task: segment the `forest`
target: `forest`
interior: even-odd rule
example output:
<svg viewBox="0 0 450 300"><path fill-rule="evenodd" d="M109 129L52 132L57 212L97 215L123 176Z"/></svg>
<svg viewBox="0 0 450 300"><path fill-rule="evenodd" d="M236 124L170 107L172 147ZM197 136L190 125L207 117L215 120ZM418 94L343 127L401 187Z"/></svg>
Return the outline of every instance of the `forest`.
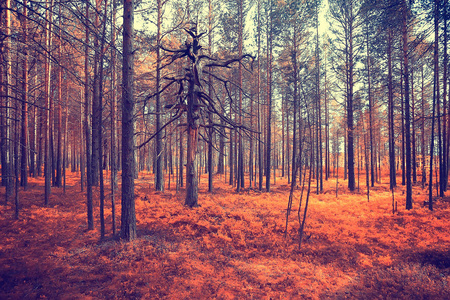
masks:
<svg viewBox="0 0 450 300"><path fill-rule="evenodd" d="M449 0L333 0L1 0L0 5L0 299L450 299L450 199L448 195L450 163L450 119L448 39Z"/></svg>

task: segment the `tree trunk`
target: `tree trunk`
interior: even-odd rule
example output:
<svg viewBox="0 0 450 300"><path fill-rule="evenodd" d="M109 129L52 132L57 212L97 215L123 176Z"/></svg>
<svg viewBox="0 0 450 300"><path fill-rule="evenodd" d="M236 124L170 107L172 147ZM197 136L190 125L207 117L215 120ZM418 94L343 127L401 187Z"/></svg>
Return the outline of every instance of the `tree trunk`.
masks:
<svg viewBox="0 0 450 300"><path fill-rule="evenodd" d="M285 143L286 151L286 158L284 159L286 164L286 171L288 179L288 183L289 185L291 181L290 166L290 151L291 153L290 141L291 137L290 136L290 124L289 111L287 103L286 102L284 113L286 116L286 139ZM283 151L283 157L284 155L284 149ZM284 166L284 161L283 164Z"/></svg>
<svg viewBox="0 0 450 300"><path fill-rule="evenodd" d="M443 153L442 136L441 119L442 121L441 109L440 96L440 92L439 75L438 73L436 81L437 79L436 96L437 116L438 134L438 148L439 170L439 196L442 197L444 196L444 180ZM435 58L438 62L439 64L439 57L437 53ZM439 4L439 0L435 0L436 6L440 5ZM435 47L439 45L438 42L435 46Z"/></svg>
<svg viewBox="0 0 450 300"><path fill-rule="evenodd" d="M156 43L157 41L156 50L156 101L155 105L156 115L156 133L155 144L156 156L155 160L156 164L155 172L155 191L163 191L164 189L163 167L162 162L162 151L163 147L162 143L161 120L161 113L160 92L161 70L161 57L160 53L161 37L162 15L163 4L161 0L156 0L157 8L157 23L156 21L157 30Z"/></svg>
<svg viewBox="0 0 450 300"><path fill-rule="evenodd" d="M230 129L229 148L229 170L230 168L229 177L229 185L233 186L234 172L234 151L233 142L234 144L233 137L234 137L233 132L235 132L231 129ZM232 119L232 103L230 103L230 119Z"/></svg>
<svg viewBox="0 0 450 300"><path fill-rule="evenodd" d="M367 132L362 133L364 134L363 139L364 137L364 148L365 166L366 180L367 196L368 202L370 199L370 193L369 174L369 155L367 139ZM370 153L371 158L373 157L372 153ZM364 128L365 127L363 127L363 131L365 131ZM370 117L370 112L369 114L369 119ZM363 122L363 126L364 126L364 120Z"/></svg>
<svg viewBox="0 0 450 300"><path fill-rule="evenodd" d="M319 10L318 5L316 0L315 6L316 12L316 54L315 52L316 60L316 91L317 113L317 147L317 175L317 193L323 192L323 156L322 133L322 114L321 105L320 82L320 54L319 49L320 45L319 38Z"/></svg>
<svg viewBox="0 0 450 300"><path fill-rule="evenodd" d="M116 147L117 134L116 125L116 108L117 104L116 93L116 82L117 78L116 73L116 53L115 46L116 32L115 25L117 5L115 0L113 0L112 25L112 32L111 34L112 38L111 57L112 68L111 75L111 136L110 157L110 165L111 171L110 175L111 193L111 200L112 222L112 230L114 237L116 234L116 226L115 199L117 187Z"/></svg>
<svg viewBox="0 0 450 300"><path fill-rule="evenodd" d="M448 127L448 114L447 99L448 69L448 59L447 46L448 40L447 23L448 21L447 0L444 0L443 7L443 15L444 29L443 36L444 40L443 59L443 122L442 120L443 128L443 157L442 186L442 191L447 191L448 185L448 172L449 154Z"/></svg>
<svg viewBox="0 0 450 300"><path fill-rule="evenodd" d="M297 36L297 21L294 21L294 27L292 39L293 39L293 50L294 54L291 58L293 67L293 112L293 127L292 150L292 169L291 190L295 189L296 183L298 170L302 160L298 160L297 155L297 113L299 105L298 96L298 68L297 53L298 49Z"/></svg>
<svg viewBox="0 0 450 300"><path fill-rule="evenodd" d="M367 26L366 39L367 62L367 75L368 91L369 113L369 131L370 153L370 170L371 186L374 187L375 179L375 171L374 167L375 163L374 160L373 137L373 103L371 85L371 67L369 41L369 29Z"/></svg>
<svg viewBox="0 0 450 300"><path fill-rule="evenodd" d="M387 49L388 61L388 119L389 129L388 127L389 133L389 157L390 189L392 190L396 185L396 178L395 155L395 151L394 128L394 110L393 93L392 70L392 29L389 28L388 31Z"/></svg>
<svg viewBox="0 0 450 300"><path fill-rule="evenodd" d="M61 187L62 185L62 126L62 67L60 64L57 69L57 79L58 101L58 111L56 120L57 134L57 139L56 160L56 168L55 187ZM58 41L58 57L60 62L62 62L61 37L61 18L59 18ZM61 15L61 4L59 7L59 15Z"/></svg>
<svg viewBox="0 0 450 300"><path fill-rule="evenodd" d="M124 0L123 29L123 64L122 71L122 204L121 227L121 236L126 240L130 241L136 238L135 192L134 184L135 168L134 121L134 97L133 93L134 53L133 45L134 33L134 0Z"/></svg>
<svg viewBox="0 0 450 300"><path fill-rule="evenodd" d="M330 164L331 166L330 157L330 126L329 113L329 109L327 95L327 56L325 57L325 61L324 68L325 66L324 75L324 97L325 119L325 145L326 150L325 151L325 175L326 173L325 179L327 182L330 177Z"/></svg>
<svg viewBox="0 0 450 300"><path fill-rule="evenodd" d="M406 0L403 0L403 26L402 30L403 50L404 74L405 94L405 101L404 105L405 111L405 122L406 162L406 209L412 209L412 193L411 170L411 143L410 108L410 102L409 95L410 97L409 84L409 79L408 46L407 17L407 7Z"/></svg>
<svg viewBox="0 0 450 300"><path fill-rule="evenodd" d="M32 135L30 138L30 159L29 172L30 176L36 177L37 175L36 168L36 164L37 140L38 118L37 113L38 115L38 111L36 106L37 104L36 90L35 92L34 90L33 97L32 116L32 127L31 131ZM34 85L37 80L37 72L35 72L35 76L33 78L33 83Z"/></svg>
<svg viewBox="0 0 450 300"><path fill-rule="evenodd" d="M197 112L198 106L196 96L194 92L194 83L190 82L188 101L187 127L187 159L186 168L187 166L186 175L186 193L185 204L190 207L198 207L198 182L197 163L196 156L198 141L198 123L197 119L198 110Z"/></svg>
<svg viewBox="0 0 450 300"><path fill-rule="evenodd" d="M0 48L2 55L0 55L0 107L1 111L0 116L0 131L1 137L0 146L1 172L2 170L1 181L1 185L6 187L7 181L7 176L6 143L7 142L6 135L6 127L7 97L6 89L8 88L6 73L5 71L7 59L7 48L5 44L5 40L1 39L0 42ZM3 23L3 11L8 12L7 7L8 1L4 1L0 3L0 28L2 29L1 34L7 36L7 32L8 28ZM5 194L5 206L7 203L8 199ZM6 28L5 32L3 32L3 28Z"/></svg>
<svg viewBox="0 0 450 300"><path fill-rule="evenodd" d="M85 178L85 163L83 150L85 146L85 135L83 116L83 102L80 101L80 115L79 119L80 125L79 129L80 135L80 143L77 148L78 149L79 149L79 154L80 174L80 184L81 192L85 191L84 190ZM82 99L82 94L80 90L80 99ZM75 145L74 143L74 147L75 149Z"/></svg>
<svg viewBox="0 0 450 300"><path fill-rule="evenodd" d="M180 187L183 187L184 185L184 171L183 173L184 167L184 157L183 159L184 153L184 143L183 132L180 132L180 145L179 150L180 148L179 165L179 175Z"/></svg>
<svg viewBox="0 0 450 300"><path fill-rule="evenodd" d="M101 23L103 24L102 32L101 37L100 54L99 59L99 91L98 98L99 110L98 114L99 118L98 122L99 128L98 136L99 146L98 152L99 174L100 196L100 219L101 239L103 239L105 235L104 201L105 197L104 188L104 182L103 171L104 167L103 162L103 138L102 134L103 122L103 77L104 73L103 69L104 49L106 30L106 22L107 6L105 3L104 10L104 17ZM101 9L101 0L100 0L98 6L98 11L102 10Z"/></svg>
<svg viewBox="0 0 450 300"><path fill-rule="evenodd" d="M43 153L44 155L43 147L42 143L45 136L44 129L44 117L45 119L44 109L39 109L39 115L38 120L39 120L37 144L38 151L37 152L36 173L35 178L42 175ZM45 105L45 99L44 99L42 104L40 105Z"/></svg>
<svg viewBox="0 0 450 300"><path fill-rule="evenodd" d="M425 155L426 151L425 150L425 109L424 88L424 65L422 61L421 68L421 150L422 162L421 160L422 168L422 188L425 188L426 178L426 170L425 166L426 162Z"/></svg>
<svg viewBox="0 0 450 300"><path fill-rule="evenodd" d="M14 217L17 221L19 218L19 183L20 185L19 176L19 139L20 141L19 132L19 101L15 101L15 108L16 114L15 112L14 133L15 131L14 138L14 167L15 173L14 171L15 183L15 212Z"/></svg>
<svg viewBox="0 0 450 300"><path fill-rule="evenodd" d="M50 48L52 44L52 24L51 22L52 18L53 0L49 1L51 2L47 2L47 11L46 16L47 20L46 27L46 46L47 52L45 58L45 93L45 109L44 127L45 141L44 164L45 190L45 198L44 198L46 207L49 203L49 199L51 191L51 184L52 158L50 154L50 137L51 133L50 108L50 95L51 89L50 85L51 81L51 69L50 52Z"/></svg>
<svg viewBox="0 0 450 300"><path fill-rule="evenodd" d="M354 191L355 187L354 161L354 135L353 112L353 94L354 78L353 70L354 72L353 49L353 34L352 27L351 25L349 31L348 52L349 62L348 69L348 83L347 106L347 139L348 173L348 187L350 191Z"/></svg>
<svg viewBox="0 0 450 300"><path fill-rule="evenodd" d="M69 146L67 142L68 136L68 117L69 119L68 110L68 91L66 92L65 107L65 121L64 126L63 155L62 171L63 181L63 189L64 195L66 192L66 168L68 153L67 149ZM75 152L71 154L75 156Z"/></svg>
<svg viewBox="0 0 450 300"><path fill-rule="evenodd" d="M11 59L12 55L11 42L11 4L10 0L6 0L2 6L4 5L5 15L5 34L6 38L2 43L2 57L4 61L2 65L2 76L5 76L1 83L4 84L3 91L2 115L3 119L2 126L2 141L1 145L2 161L2 183L5 187L5 206L9 199L13 194L13 181L12 168L13 162L11 142L11 112L12 100L11 102L12 94L11 84L12 78L12 70Z"/></svg>
<svg viewBox="0 0 450 300"><path fill-rule="evenodd" d="M286 129L285 131L286 125L285 121L286 117L286 110L287 103L286 105L287 100L284 93L283 93L281 97L282 97L281 102L281 119L282 123L281 128L282 149L281 154L282 155L281 162L282 173L281 175L284 179L285 173L285 153L287 152L287 148L285 144L285 138L287 131Z"/></svg>
<svg viewBox="0 0 450 300"><path fill-rule="evenodd" d="M28 88L29 85L28 78L28 17L27 0L24 0L23 3L22 21L23 41L24 49L23 53L22 70L22 116L21 139L21 170L20 183L26 190L28 181L28 155L29 153L28 146Z"/></svg>
<svg viewBox="0 0 450 300"><path fill-rule="evenodd" d="M240 188L244 188L244 161L242 131L241 129L238 129L236 133L238 134L238 145L237 168L237 192L240 192ZM243 42L244 20L244 13L243 0L239 0L238 5L238 56L242 58L243 48ZM239 124L242 125L242 106L243 98L242 87L243 83L242 68L241 62L238 67L238 92L239 98L238 102L239 106Z"/></svg>
<svg viewBox="0 0 450 300"><path fill-rule="evenodd" d="M86 175L87 207L87 212L88 230L94 230L93 207L92 182L92 157L91 152L92 150L91 145L92 141L90 115L90 108L91 104L89 98L89 27L86 26L85 37L85 60L84 71L85 75L84 90L84 98L85 102L84 113L84 118L86 149ZM86 19L90 18L89 17L89 3L86 3Z"/></svg>
<svg viewBox="0 0 450 300"><path fill-rule="evenodd" d="M208 134L209 138L208 145L208 160L207 164L208 168L208 192L212 193L213 187L213 132L214 134L213 125L213 116L211 112L208 115L209 126ZM213 29L213 9L212 0L209 0L208 3L209 10L208 11L208 51L209 56L212 56L212 47L213 37L212 33ZM208 84L208 95L211 100L213 96L212 76L211 73L213 68L209 67Z"/></svg>
<svg viewBox="0 0 450 300"><path fill-rule="evenodd" d="M268 127L267 125L266 148L266 166L265 164L266 172L266 192L270 192L270 182L271 160L271 138L272 106L272 41L272 12L272 1L270 1L269 6L269 13L267 23L267 50L266 48L267 54L267 108L268 112L267 121Z"/></svg>
<svg viewBox="0 0 450 300"><path fill-rule="evenodd" d="M92 137L91 168L92 186L99 186L99 169L101 168L101 164L99 162L99 148L101 147L100 142L100 127L101 109L99 101L100 95L100 56L101 56L99 43L100 35L100 22L99 18L101 7L101 0L95 0L96 8L95 7L94 26L94 54L93 77L93 84L92 107Z"/></svg>
<svg viewBox="0 0 450 300"><path fill-rule="evenodd" d="M262 136L261 131L262 133L261 118L262 117L261 110L261 52L261 2L262 1L258 0L257 7L257 29L258 33L257 38L257 57L258 61L257 66L257 102L258 104L257 109L258 119L257 123L258 129L258 164L259 182L258 187L260 191L262 191L263 181L263 174L262 151Z"/></svg>
<svg viewBox="0 0 450 300"><path fill-rule="evenodd" d="M401 64L401 72L400 85L401 101L401 132L402 136L401 153L401 164L402 176L402 180L401 184L404 185L406 184L406 174L405 153L405 115L404 88L404 84L403 86L404 78L404 68L403 70L404 61L403 61L399 64Z"/></svg>
<svg viewBox="0 0 450 300"><path fill-rule="evenodd" d="M411 117L412 115L411 122L411 126L412 134L411 138L412 160L412 180L414 184L417 182L417 173L416 168L417 170L416 161L416 141L415 120L415 108L414 87L414 77L413 68L411 71Z"/></svg>
<svg viewBox="0 0 450 300"><path fill-rule="evenodd" d="M433 173L434 141L435 115L436 103L439 103L439 51L438 53L439 43L439 0L435 0L434 15L434 28L435 32L434 51L434 79L433 92L432 121L430 149L430 165L429 188L429 195L428 208L433 211L433 204L432 191L433 187L432 183Z"/></svg>

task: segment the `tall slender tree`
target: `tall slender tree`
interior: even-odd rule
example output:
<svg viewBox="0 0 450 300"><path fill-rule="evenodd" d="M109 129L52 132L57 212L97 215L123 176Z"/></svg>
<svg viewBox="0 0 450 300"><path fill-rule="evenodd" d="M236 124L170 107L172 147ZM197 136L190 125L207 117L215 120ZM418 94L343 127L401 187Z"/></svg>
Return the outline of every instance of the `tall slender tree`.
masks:
<svg viewBox="0 0 450 300"><path fill-rule="evenodd" d="M7 204L8 200L13 194L12 167L11 146L11 96L12 93L11 88L12 75L11 48L12 43L11 39L11 4L10 0L6 0L2 2L2 5L1 19L4 38L2 41L2 63L1 68L2 71L1 76L3 77L1 81L2 87L2 113L1 136L1 152L2 174L2 183L5 187L5 205Z"/></svg>
<svg viewBox="0 0 450 300"><path fill-rule="evenodd" d="M45 72L44 70L45 78L45 112L44 129L45 139L44 166L45 188L45 196L44 200L46 205L48 205L51 191L52 163L52 159L50 151L51 121L50 101L51 95L51 62L50 58L52 41L53 36L52 31L53 6L54 2L53 0L47 2L46 11L46 26L45 30L46 34L45 37L46 42L45 46L46 51L45 56Z"/></svg>
<svg viewBox="0 0 450 300"><path fill-rule="evenodd" d="M435 119L436 115L435 111L436 109L436 104L439 103L439 97L440 93L439 86L439 4L440 0L434 0L434 38L434 57L433 55L434 69L433 94L432 115L431 137L430 148L430 160L429 191L429 195L428 208L433 211L433 200L432 196L433 184L432 185L433 172L434 142Z"/></svg>
<svg viewBox="0 0 450 300"><path fill-rule="evenodd" d="M243 133L240 128L237 133L238 135L238 147L237 176L238 181L237 184L237 193L244 187L244 158L243 137L242 139ZM238 10L238 55L240 58L243 54L243 46L245 12L244 11L245 7L244 0L239 0L237 4ZM241 63L238 67L238 71L239 105L239 124L242 124L243 120L242 118L243 91L243 68Z"/></svg>
<svg viewBox="0 0 450 300"><path fill-rule="evenodd" d="M90 87L89 83L90 79L89 70L89 39L90 31L88 26L86 26L85 31L84 73L84 99L85 103L84 108L84 125L85 135L86 157L86 187L87 209L87 214L88 230L93 230L94 226L93 208L92 179L92 149L91 147L92 143L91 120L91 109L90 92L89 94ZM89 20L90 4L86 2L85 10L85 14L86 20Z"/></svg>
<svg viewBox="0 0 450 300"><path fill-rule="evenodd" d="M161 52L160 48L161 44L161 36L163 12L163 6L166 1L161 0L157 0L156 3L157 12L156 23L157 32L156 39L156 82L155 111L156 127L155 129L157 134L155 138L155 148L156 152L155 163L156 163L155 170L155 189L158 191L163 191L164 189L163 167L162 160L163 148L162 141L161 118L161 99L159 91L160 91L161 79Z"/></svg>
<svg viewBox="0 0 450 300"><path fill-rule="evenodd" d="M28 146L28 100L29 85L28 74L28 15L27 0L23 0L23 5L21 17L22 31L23 48L22 69L22 116L21 139L21 170L20 183L26 190L28 181L28 153L29 155Z"/></svg>
<svg viewBox="0 0 450 300"><path fill-rule="evenodd" d="M337 35L338 43L341 43L343 48L339 49L345 59L344 63L345 79L345 101L347 125L346 145L346 149L348 176L348 187L352 192L355 188L354 153L354 111L356 107L354 105L355 71L355 67L357 60L358 48L356 40L358 38L361 24L361 6L359 1L351 0L333 0L329 2L331 15L334 20L337 28L334 30Z"/></svg>
<svg viewBox="0 0 450 300"><path fill-rule="evenodd" d="M405 126L406 160L406 209L412 209L412 193L411 170L411 131L410 100L410 92L409 87L410 83L409 78L409 59L408 52L409 54L408 45L409 39L408 26L407 28L408 21L409 7L406 0L402 0L402 45L403 67L404 90Z"/></svg>
<svg viewBox="0 0 450 300"><path fill-rule="evenodd" d="M136 238L135 192L134 180L135 172L135 156L134 133L134 125L135 121L134 114L134 90L133 86L134 64L134 0L124 0L123 17L123 42L122 75L122 203L121 226L121 236L126 240L130 241Z"/></svg>
<svg viewBox="0 0 450 300"><path fill-rule="evenodd" d="M271 163L272 137L272 95L272 81L273 45L273 11L274 13L273 5L274 7L273 0L268 0L266 11L267 18L266 23L266 50L267 70L266 74L267 80L266 89L267 121L266 146L265 170L266 182L266 192L270 192Z"/></svg>
<svg viewBox="0 0 450 300"><path fill-rule="evenodd" d="M316 88L315 93L317 109L317 131L316 135L317 145L317 182L318 180L317 189L317 193L322 192L323 190L323 153L322 130L322 112L321 95L320 88L321 84L320 75L320 52L319 29L319 5L317 0L315 0L315 10L316 44L315 55L316 71Z"/></svg>
<svg viewBox="0 0 450 300"><path fill-rule="evenodd" d="M62 66L62 35L61 37L62 29L62 19L60 16L58 24L57 45L57 53L58 59L60 63L57 68L57 91L58 95L57 98L57 102L56 125L57 132L56 151L56 155L54 156L56 160L55 167L56 167L55 180L55 187L62 187L62 75L63 71ZM59 4L59 11L58 13L61 17L61 9L63 7Z"/></svg>
<svg viewBox="0 0 450 300"><path fill-rule="evenodd" d="M111 117L111 134L110 138L111 142L110 151L110 167L111 171L110 175L111 177L110 181L111 187L111 203L112 223L112 227L113 235L117 234L116 233L116 211L115 206L116 202L115 194L116 196L117 182L117 168L116 164L117 160L116 155L116 141L117 137L116 120L116 109L117 105L116 92L116 83L117 79L116 68L116 63L117 53L115 48L116 32L116 21L117 5L116 0L112 0L111 29L111 37L112 41L111 54Z"/></svg>
<svg viewBox="0 0 450 300"><path fill-rule="evenodd" d="M208 115L209 128L208 133L209 138L208 143L208 191L212 193L213 187L213 150L214 133L213 122L213 113L209 112ZM213 0L208 0L208 54L211 58L213 50L213 38L214 16L214 5ZM211 100L213 97L213 89L212 70L213 69L209 68L208 81L208 95Z"/></svg>

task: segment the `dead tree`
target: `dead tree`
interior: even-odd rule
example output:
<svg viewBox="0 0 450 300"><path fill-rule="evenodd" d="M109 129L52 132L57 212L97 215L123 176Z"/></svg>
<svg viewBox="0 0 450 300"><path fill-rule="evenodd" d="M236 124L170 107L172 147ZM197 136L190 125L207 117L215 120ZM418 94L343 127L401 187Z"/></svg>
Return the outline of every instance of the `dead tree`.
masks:
<svg viewBox="0 0 450 300"><path fill-rule="evenodd" d="M161 47L167 54L165 57L166 62L162 67L166 67L178 60L184 58L188 59L189 65L184 74L180 76L167 76L163 78L166 83L157 94L149 95L146 100L166 91L169 87L174 85L178 87L176 94L172 99L176 99L176 103L169 103L164 106L172 115L168 122L159 129L160 132L170 124L179 119L182 115L186 114L187 147L186 168L186 193L185 204L190 207L194 207L198 206L198 179L197 164L196 160L197 156L197 148L199 137L203 137L207 143L209 139L205 137L198 131L202 126L207 129L221 127L237 128L244 129L244 133L250 131L240 124L235 123L229 118L225 116L222 112L220 99L209 93L205 92L204 86L208 86L207 80L203 78L203 74L210 76L216 81L221 82L224 86L230 98L229 87L232 83L225 79L214 73L214 69L219 68L231 68L234 63L242 64L244 59L254 59L249 55L244 55L226 60L215 59L207 55L203 55L200 40L205 33L197 33L197 29L194 23L190 29L184 29L190 37L184 44L181 49L169 49L161 45ZM219 123L209 122L208 114L215 114L221 122ZM157 135L158 131L137 147L142 147ZM187 91L184 89L187 85Z"/></svg>

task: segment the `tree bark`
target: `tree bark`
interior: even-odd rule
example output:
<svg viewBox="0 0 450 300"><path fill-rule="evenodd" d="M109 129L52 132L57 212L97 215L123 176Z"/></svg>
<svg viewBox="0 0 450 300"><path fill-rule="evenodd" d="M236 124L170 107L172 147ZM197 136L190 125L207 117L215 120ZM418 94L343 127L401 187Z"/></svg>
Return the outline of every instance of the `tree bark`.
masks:
<svg viewBox="0 0 450 300"><path fill-rule="evenodd" d="M240 188L244 188L244 161L242 131L241 129L238 129L236 133L238 134L238 145L237 168L237 192L240 192ZM238 5L238 56L242 58L243 50L243 42L244 20L244 11L243 0L239 0ZM239 64L238 69L238 87L239 101L238 99L239 107L239 124L242 125L242 110L243 94L242 90L243 86L242 65L243 64Z"/></svg>
<svg viewBox="0 0 450 300"><path fill-rule="evenodd" d="M415 120L415 112L414 81L414 73L412 68L411 73L411 117L412 115L411 122L411 131L412 129L411 138L412 160L412 180L414 184L417 182L417 174L416 153L416 141Z"/></svg>
<svg viewBox="0 0 450 300"><path fill-rule="evenodd" d="M105 235L104 201L105 199L104 186L104 179L103 172L104 168L103 159L103 134L102 130L103 126L103 82L104 72L103 67L104 53L105 53L104 49L106 30L106 22L107 6L105 1L104 10L104 15L103 19L101 23L103 24L101 36L100 50L99 63L99 87L98 102L99 108L98 116L99 118L98 123L99 127L98 138L99 145L98 154L99 174L100 196L100 219L101 239L103 239ZM100 0L98 6L98 11L101 11L101 0Z"/></svg>
<svg viewBox="0 0 450 300"><path fill-rule="evenodd" d="M21 139L21 168L20 185L26 189L28 182L28 155L29 153L28 146L28 89L29 85L28 78L28 17L27 0L23 1L22 23L23 45L22 75L22 116Z"/></svg>
<svg viewBox="0 0 450 300"><path fill-rule="evenodd" d="M354 191L355 187L354 159L354 135L353 112L353 99L354 77L353 44L353 24L349 24L348 49L348 58L349 56L348 64L348 83L347 106L347 152L348 160L347 164L348 170L348 187L350 191ZM352 7L350 13L352 16L353 14Z"/></svg>
<svg viewBox="0 0 450 300"><path fill-rule="evenodd" d="M371 84L372 83L371 78L371 69L369 36L369 28L367 25L366 40L367 62L367 75L368 91L369 113L369 132L370 154L370 170L371 186L374 187L375 179L374 159L373 138L373 104Z"/></svg>
<svg viewBox="0 0 450 300"><path fill-rule="evenodd" d="M111 35L112 37L111 58L112 63L111 80L111 135L110 158L110 165L111 171L110 175L111 177L110 181L111 187L111 200L112 222L112 229L113 235L116 235L116 219L115 206L117 185L116 148L117 133L116 124L116 108L117 104L116 93L116 83L117 79L116 72L116 52L115 48L116 32L115 26L116 22L116 15L117 5L115 0L113 0L112 3L113 7L112 18L112 31Z"/></svg>
<svg viewBox="0 0 450 300"><path fill-rule="evenodd" d="M164 189L163 167L162 162L162 152L163 147L162 142L161 119L160 87L161 75L161 57L160 53L161 37L162 15L162 0L156 0L157 8L157 23L156 21L157 30L156 43L157 41L156 50L156 101L155 105L156 115L156 132L155 144L156 156L155 160L156 164L155 172L155 187L156 191L163 191Z"/></svg>
<svg viewBox="0 0 450 300"><path fill-rule="evenodd" d="M84 111L84 117L86 156L86 185L87 207L87 212L88 230L94 230L93 206L92 183L92 157L91 153L92 149L91 146L92 141L90 115L90 111L91 103L89 99L89 28L90 27L86 26L85 37L85 61L84 70L85 78L84 87L84 98L85 102ZM86 19L90 18L89 17L89 3L86 3Z"/></svg>
<svg viewBox="0 0 450 300"><path fill-rule="evenodd" d="M315 1L316 17L316 47L315 51L316 61L316 90L317 112L317 155L317 178L318 182L317 187L317 193L323 192L323 154L322 131L322 107L321 103L320 82L320 54L319 47L320 49L319 32L319 7L317 0Z"/></svg>
<svg viewBox="0 0 450 300"><path fill-rule="evenodd" d="M195 61L191 61L190 68L191 77L190 75L187 108L187 148L186 181L186 192L185 205L192 207L198 207L198 175L197 150L198 146L199 114L199 104L198 99L199 87L195 82L199 82L196 76L197 73ZM198 55L198 50L194 45L192 51L194 56Z"/></svg>
<svg viewBox="0 0 450 300"><path fill-rule="evenodd" d="M2 65L2 76L5 76L1 83L3 84L2 119L3 117L2 128L2 139L1 143L2 163L2 183L5 187L5 205L7 204L9 199L13 194L13 181L12 168L13 162L11 140L11 110L12 102L10 98L12 94L11 85L12 78L11 49L11 4L10 0L7 0L2 3L2 8L4 8L5 14L5 39L2 43L2 57L4 61Z"/></svg>
<svg viewBox="0 0 450 300"><path fill-rule="evenodd" d="M62 187L62 65L59 65L57 69L57 79L58 101L58 108L56 121L57 133L57 139L56 160L56 168L55 187ZM62 28L61 18L59 18L58 41L58 59L62 64L62 52L61 47L62 49L61 36L61 26ZM59 7L59 15L61 15L61 4Z"/></svg>
<svg viewBox="0 0 450 300"><path fill-rule="evenodd" d="M406 184L406 174L405 153L405 111L404 90L404 71L403 67L404 65L404 61L402 60L400 64L401 64L401 72L400 85L401 101L401 132L402 136L401 151L401 164L402 176L402 180L401 184L404 185Z"/></svg>
<svg viewBox="0 0 450 300"><path fill-rule="evenodd" d="M45 194L44 196L45 206L49 205L49 201L51 190L51 183L52 159L50 151L50 143L51 127L50 114L51 116L50 107L50 98L51 86L50 88L51 80L51 71L50 50L52 42L52 24L51 22L52 18L53 0L47 2L47 11L46 16L47 20L46 27L46 48L47 52L45 58L45 93L45 113L44 123L45 145L44 160Z"/></svg>
<svg viewBox="0 0 450 300"><path fill-rule="evenodd" d="M186 193L185 204L190 207L194 207L198 206L198 184L197 161L196 156L198 140L198 125L194 117L196 110L194 107L194 99L190 99L188 106L188 118L187 144L186 183ZM195 96L190 97L195 99Z"/></svg>
<svg viewBox="0 0 450 300"><path fill-rule="evenodd" d="M17 221L19 218L19 187L20 183L19 178L19 140L20 140L19 133L19 103L17 100L15 103L15 108L16 114L15 112L14 133L14 163L15 191L15 212L14 217Z"/></svg>
<svg viewBox="0 0 450 300"><path fill-rule="evenodd" d="M257 109L258 119L257 123L258 129L258 164L259 182L258 187L260 191L262 191L263 181L263 173L262 150L262 135L261 116L262 118L261 109L261 50L261 2L262 1L258 0L257 5L257 33L258 31L257 40L257 57L258 61L257 66L257 102L258 104Z"/></svg>
<svg viewBox="0 0 450 300"><path fill-rule="evenodd" d="M433 92L432 121L430 149L430 164L429 187L429 195L428 208L433 211L433 204L432 191L433 187L432 183L433 173L434 141L435 115L436 103L439 103L439 54L438 50L439 46L439 0L435 0L434 5L434 29L435 33L434 50L434 77Z"/></svg>
<svg viewBox="0 0 450 300"><path fill-rule="evenodd" d="M93 77L92 111L92 133L91 168L92 186L99 186L99 170L101 167L101 163L99 163L100 139L100 120L101 116L100 98L100 55L101 57L99 41L101 33L100 32L100 22L101 0L95 0L94 23L94 29L92 30L94 34L94 54Z"/></svg>
<svg viewBox="0 0 450 300"><path fill-rule="evenodd" d="M267 110L268 112L267 121L268 127L267 125L266 148L266 166L265 164L266 172L266 192L270 192L270 182L271 160L271 138L272 106L272 42L273 44L272 37L272 0L269 0L269 10L267 24L267 36L266 34L267 41L267 45L266 49L267 53Z"/></svg>
<svg viewBox="0 0 450 300"><path fill-rule="evenodd" d="M443 5L443 20L444 24L443 33L444 42L443 57L443 117L443 153L442 190L447 192L448 184L448 175L449 167L448 169L449 159L449 155L448 124L449 117L448 116L449 111L447 105L448 89L448 55L447 51L448 41L448 36L447 23L448 21L447 0L444 0Z"/></svg>
<svg viewBox="0 0 450 300"><path fill-rule="evenodd" d="M387 48L388 62L388 119L389 129L388 127L389 133L389 164L390 186L391 191L396 185L396 178L395 155L395 151L394 128L394 110L393 93L392 70L392 30L390 27L388 30Z"/></svg>
<svg viewBox="0 0 450 300"><path fill-rule="evenodd" d="M208 192L212 193L213 187L213 135L214 131L213 126L213 116L211 112L208 113L209 126L208 137L209 135L208 148L208 163L207 161L208 167ZM213 9L212 0L209 0L208 3L209 10L208 11L208 51L209 56L212 56L212 42L213 34L212 36L213 26ZM211 73L213 68L209 67L208 84L208 95L211 100L213 96L212 76Z"/></svg>
<svg viewBox="0 0 450 300"><path fill-rule="evenodd" d="M133 93L134 53L133 45L134 35L134 0L124 0L123 27L123 51L122 84L122 204L121 227L121 235L125 240L130 241L136 238L135 192L134 184L135 166L134 124L134 97Z"/></svg>
<svg viewBox="0 0 450 300"><path fill-rule="evenodd" d="M403 0L403 22L402 35L403 51L404 73L403 73L405 89L405 101L404 105L405 111L405 122L406 162L406 209L412 209L412 193L411 170L411 143L410 108L410 102L409 95L410 97L409 84L409 73L408 50L408 43L407 20L407 7L406 0Z"/></svg>
<svg viewBox="0 0 450 300"><path fill-rule="evenodd" d="M425 188L426 178L426 170L425 166L426 162L425 155L426 151L425 150L425 107L424 86L424 65L422 61L421 68L421 150L422 162L421 160L422 168L422 188Z"/></svg>

